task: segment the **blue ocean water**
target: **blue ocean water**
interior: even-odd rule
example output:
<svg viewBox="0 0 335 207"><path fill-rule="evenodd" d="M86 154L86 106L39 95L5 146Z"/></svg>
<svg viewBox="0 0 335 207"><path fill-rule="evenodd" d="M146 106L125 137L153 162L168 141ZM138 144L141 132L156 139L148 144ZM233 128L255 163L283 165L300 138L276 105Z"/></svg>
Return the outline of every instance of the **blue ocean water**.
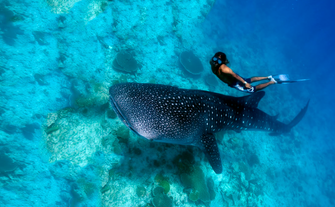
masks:
<svg viewBox="0 0 335 207"><path fill-rule="evenodd" d="M0 200L0 206L217 206L335 206L335 161L332 130L335 122L333 104L335 97L331 86L335 76L333 69L335 61L334 17L335 5L332 1L247 1L201 0L192 2L162 0L158 1L94 0L30 0L18 1L0 0ZM224 171L221 175L215 174L201 151L193 147L150 142L130 132L116 116L108 104L108 87L120 82L158 83L177 86L182 88L208 90L232 96L241 96L245 95L213 78L208 62L216 51L225 52L230 62L229 67L242 76L247 77L286 73L293 79L308 78L309 81L293 84L269 86L259 108L272 115L279 114L278 119L286 123L293 119L303 106L310 100L308 111L304 118L290 133L278 136L270 136L265 132L244 132L226 131L217 135ZM184 51L192 51L202 64L204 71L199 75L191 75L185 71L180 59Z"/></svg>

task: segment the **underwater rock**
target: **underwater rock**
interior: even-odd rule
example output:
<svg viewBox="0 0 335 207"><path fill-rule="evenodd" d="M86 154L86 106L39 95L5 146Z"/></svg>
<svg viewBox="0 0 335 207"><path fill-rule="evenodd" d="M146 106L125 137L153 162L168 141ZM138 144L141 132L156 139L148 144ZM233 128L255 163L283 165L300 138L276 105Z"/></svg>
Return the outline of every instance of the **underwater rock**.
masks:
<svg viewBox="0 0 335 207"><path fill-rule="evenodd" d="M35 134L35 130L40 128L40 125L37 123L34 123L30 124L26 124L25 127L21 128L23 134L26 138L31 140L33 137L34 132Z"/></svg>
<svg viewBox="0 0 335 207"><path fill-rule="evenodd" d="M66 160L59 160L61 161L57 161L49 166L50 173L56 178L62 178L66 179L70 181L73 181L73 174L72 172L74 167L71 163L70 161Z"/></svg>
<svg viewBox="0 0 335 207"><path fill-rule="evenodd" d="M108 101L109 97L108 92L108 87L107 87L101 83L91 83L91 85L90 86L86 86L88 87L92 86L93 91L92 91L87 95L79 95L79 96L75 101L77 105L77 106L82 107L101 106L105 105Z"/></svg>
<svg viewBox="0 0 335 207"><path fill-rule="evenodd" d="M209 192L211 201L212 200L214 200L216 195L215 191L214 190L214 181L211 177L207 179L207 185Z"/></svg>
<svg viewBox="0 0 335 207"><path fill-rule="evenodd" d="M89 107L95 105L95 104L97 101L96 102L96 97L79 97L81 98L77 98L75 102L77 106L82 107Z"/></svg>
<svg viewBox="0 0 335 207"><path fill-rule="evenodd" d="M274 171L269 168L265 171L267 172L265 173L270 180L271 181L275 180L276 177Z"/></svg>
<svg viewBox="0 0 335 207"><path fill-rule="evenodd" d="M107 184L100 190L101 194L103 194L109 191L110 189L111 191L111 186Z"/></svg>
<svg viewBox="0 0 335 207"><path fill-rule="evenodd" d="M49 34L45 32L35 31L33 31L32 33L35 39L38 43L40 45L49 45L49 44L46 40L46 36Z"/></svg>
<svg viewBox="0 0 335 207"><path fill-rule="evenodd" d="M49 127L53 124L55 123L55 122L58 118L58 114L56 113L50 113L47 115L46 126Z"/></svg>
<svg viewBox="0 0 335 207"><path fill-rule="evenodd" d="M209 86L210 87L216 87L218 84L217 78L212 74L206 74L204 77L205 84Z"/></svg>
<svg viewBox="0 0 335 207"><path fill-rule="evenodd" d="M8 124L4 126L3 131L9 134L13 134L16 133L16 132L18 128L17 126L10 124Z"/></svg>
<svg viewBox="0 0 335 207"><path fill-rule="evenodd" d="M47 123L44 130L42 130L46 148L50 154L49 162L54 162L58 160L65 159L70 160L72 164L84 166L92 160L91 156L100 150L113 149L114 139L112 139L110 143L105 143L104 147L102 137L106 137L111 132L110 129L105 129L100 125L101 117L105 115L100 113L100 108L92 108L84 114L82 109L65 108L56 113L52 113L48 115ZM118 164L120 157L115 155L111 159L113 163ZM109 139L104 140L109 142ZM115 137L111 134L112 138Z"/></svg>
<svg viewBox="0 0 335 207"><path fill-rule="evenodd" d="M15 170L18 166L3 150L2 148L0 151L0 164L1 162L0 169L0 173L6 172L10 172Z"/></svg>
<svg viewBox="0 0 335 207"><path fill-rule="evenodd" d="M203 71L204 69L202 64L199 58L195 56L193 52L189 51L185 51L181 53L179 57L179 60L181 64L186 71L192 75L200 75Z"/></svg>
<svg viewBox="0 0 335 207"><path fill-rule="evenodd" d="M131 152L132 152L136 155L138 156L142 154L142 150L139 148L135 147L131 149L130 148Z"/></svg>
<svg viewBox="0 0 335 207"><path fill-rule="evenodd" d="M155 189L154 187L153 193L154 199L153 197L152 203L154 206L155 207L172 207L172 200L164 193L164 189L161 187L156 187Z"/></svg>
<svg viewBox="0 0 335 207"><path fill-rule="evenodd" d="M41 74L35 74L34 77L37 83L42 86L48 85L50 84L46 81L45 80L45 76Z"/></svg>
<svg viewBox="0 0 335 207"><path fill-rule="evenodd" d="M192 188L192 192L190 193L189 198L194 200L195 201L199 199L203 201L204 202L209 202L211 198L210 194L209 193L205 178L205 176L203 172L199 166L194 166L194 171L189 174L185 173L180 174L181 181L184 187L187 188Z"/></svg>
<svg viewBox="0 0 335 207"><path fill-rule="evenodd" d="M81 0L45 0L47 4L51 7L52 7L51 11L57 14L66 13L73 7L75 3L79 2Z"/></svg>
<svg viewBox="0 0 335 207"><path fill-rule="evenodd" d="M122 155L123 153L121 146L119 142L119 141L114 134L109 134L101 139L101 143L104 148L103 152L104 151L107 154L111 152L113 152L117 155Z"/></svg>
<svg viewBox="0 0 335 207"><path fill-rule="evenodd" d="M6 111L2 108L0 108L0 116L2 116L2 113L3 115Z"/></svg>
<svg viewBox="0 0 335 207"><path fill-rule="evenodd" d="M144 197L146 193L146 191L145 187L141 186L137 186L136 191L137 196L140 197Z"/></svg>
<svg viewBox="0 0 335 207"><path fill-rule="evenodd" d="M131 54L125 51L120 51L122 52L119 52L113 62L112 66L115 70L128 73L134 73L137 71L138 67L137 61L134 58Z"/></svg>
<svg viewBox="0 0 335 207"><path fill-rule="evenodd" d="M85 200L86 198L87 200L87 197L85 193L77 183L72 183L71 186L71 193L72 197L71 202L71 206L74 205L76 205L81 202Z"/></svg>
<svg viewBox="0 0 335 207"><path fill-rule="evenodd" d="M167 194L170 190L170 186L168 178L163 176L162 174L157 174L155 177L155 181L158 182L159 186L163 188L164 189L164 193Z"/></svg>
<svg viewBox="0 0 335 207"><path fill-rule="evenodd" d="M0 67L0 76L2 76L5 72L6 74L6 70L7 70L5 67L1 66Z"/></svg>
<svg viewBox="0 0 335 207"><path fill-rule="evenodd" d="M112 85L115 85L120 83L124 83L128 82L129 74L125 75L127 74L123 74L121 75L116 79L112 80Z"/></svg>
<svg viewBox="0 0 335 207"><path fill-rule="evenodd" d="M61 29L65 28L65 25L66 17L62 16L59 16L57 19L58 24L58 28Z"/></svg>
<svg viewBox="0 0 335 207"><path fill-rule="evenodd" d="M191 173L193 170L193 165L195 164L195 160L193 156L190 152L186 151L176 156L173 160L173 164L176 166L177 166L179 174L180 173Z"/></svg>
<svg viewBox="0 0 335 207"><path fill-rule="evenodd" d="M239 201L239 197L238 199L239 194L237 192L233 192L231 195L231 197L235 206L239 206L240 202Z"/></svg>
<svg viewBox="0 0 335 207"><path fill-rule="evenodd" d="M249 184L245 177L245 174L242 172L240 173L241 177L241 182L245 188L248 188L249 186Z"/></svg>
<svg viewBox="0 0 335 207"><path fill-rule="evenodd" d="M247 180L249 180L251 176L252 172L251 174L251 170L250 168L247 164L243 162L238 162L240 163L235 163L237 164L236 167L238 167L238 171L237 169L236 172L240 172L244 173L246 181Z"/></svg>
<svg viewBox="0 0 335 207"><path fill-rule="evenodd" d="M106 117L110 119L114 119L118 116L117 115L114 111L115 110L110 109L107 109L106 113Z"/></svg>
<svg viewBox="0 0 335 207"><path fill-rule="evenodd" d="M8 3L11 1L4 1L0 2L0 18L1 22L0 27L1 32L0 35L2 36L3 40L6 44L11 45L11 46L15 44L15 39L17 39L17 35L21 35L25 32L18 27L12 23L21 20L22 18L16 15L10 10L8 9L12 6Z"/></svg>
<svg viewBox="0 0 335 207"><path fill-rule="evenodd" d="M118 128L117 133L117 137L120 143L124 143L127 144L130 137L129 130L126 126L122 125L122 126Z"/></svg>
<svg viewBox="0 0 335 207"><path fill-rule="evenodd" d="M115 139L113 143L114 151L114 153L118 155L122 155L123 153L123 152L119 143L119 140L117 139Z"/></svg>
<svg viewBox="0 0 335 207"><path fill-rule="evenodd" d="M248 157L248 161L247 159L249 165L252 167L258 164L260 164L260 163L259 159L257 155L253 153L254 154L252 154Z"/></svg>
<svg viewBox="0 0 335 207"><path fill-rule="evenodd" d="M238 148L242 148L243 146L243 140L238 138L234 136L232 137L226 142L225 143L227 146L233 150L236 150Z"/></svg>
<svg viewBox="0 0 335 207"><path fill-rule="evenodd" d="M110 47L104 40L104 38L102 36L96 35L97 38L100 43L105 49L109 49Z"/></svg>

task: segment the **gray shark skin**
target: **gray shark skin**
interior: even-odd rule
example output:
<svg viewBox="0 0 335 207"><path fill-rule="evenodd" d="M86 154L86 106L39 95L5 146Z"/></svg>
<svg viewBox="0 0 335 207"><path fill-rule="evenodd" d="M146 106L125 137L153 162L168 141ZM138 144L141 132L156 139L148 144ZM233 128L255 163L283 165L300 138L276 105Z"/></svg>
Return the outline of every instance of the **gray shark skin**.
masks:
<svg viewBox="0 0 335 207"><path fill-rule="evenodd" d="M267 131L274 135L287 132L301 120L307 111L308 103L306 105L291 123L287 124L277 121L275 117L267 114L257 108L259 102L266 92L261 91L249 96L239 97L235 97L199 90L188 90L166 85L152 84L128 83L122 83L110 87L109 92L111 105L120 118L126 126L141 137L159 142L187 145L191 145L199 147L203 150L213 169L218 174L222 173L222 165L219 151L214 134L222 130L233 130L237 131L246 130L262 130Z"/></svg>

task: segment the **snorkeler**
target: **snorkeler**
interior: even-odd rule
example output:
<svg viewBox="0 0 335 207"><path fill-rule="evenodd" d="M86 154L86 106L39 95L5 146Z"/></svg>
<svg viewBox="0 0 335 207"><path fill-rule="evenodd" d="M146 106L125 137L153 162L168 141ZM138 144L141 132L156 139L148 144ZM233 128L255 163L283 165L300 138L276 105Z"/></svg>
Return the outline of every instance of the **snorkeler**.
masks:
<svg viewBox="0 0 335 207"><path fill-rule="evenodd" d="M229 62L225 54L221 52L217 52L210 61L212 71L218 78L229 86L238 90L251 93L256 92L265 88L273 84L289 83L299 81L303 81L308 79L302 79L293 81L289 80L288 75L284 74L274 76L260 77L254 77L245 79L240 76L232 71L227 65ZM251 86L250 83L259 81L263 81L267 79L267 82L255 86Z"/></svg>

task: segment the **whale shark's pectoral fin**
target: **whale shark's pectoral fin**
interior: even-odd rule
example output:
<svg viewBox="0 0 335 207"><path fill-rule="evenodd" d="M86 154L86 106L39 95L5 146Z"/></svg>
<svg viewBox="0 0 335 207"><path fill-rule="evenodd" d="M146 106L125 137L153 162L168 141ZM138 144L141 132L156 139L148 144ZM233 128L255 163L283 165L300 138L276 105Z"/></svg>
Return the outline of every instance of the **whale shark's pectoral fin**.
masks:
<svg viewBox="0 0 335 207"><path fill-rule="evenodd" d="M214 135L212 134L203 134L200 141L199 146L204 152L209 162L216 174L221 174L222 172L222 165L219 151L217 143Z"/></svg>

